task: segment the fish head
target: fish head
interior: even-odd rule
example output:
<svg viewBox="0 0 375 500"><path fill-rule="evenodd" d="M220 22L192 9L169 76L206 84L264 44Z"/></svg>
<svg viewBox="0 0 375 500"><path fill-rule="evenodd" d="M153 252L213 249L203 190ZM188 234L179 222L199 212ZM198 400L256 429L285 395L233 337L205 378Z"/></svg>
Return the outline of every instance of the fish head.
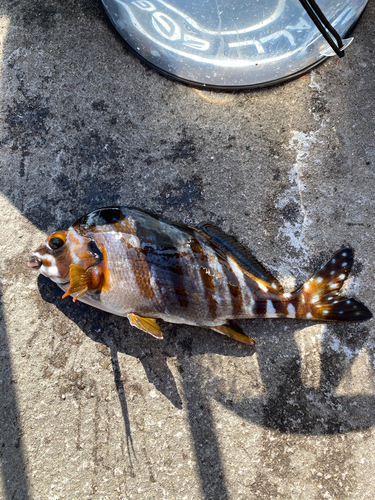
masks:
<svg viewBox="0 0 375 500"><path fill-rule="evenodd" d="M69 282L70 266L74 264L81 266L85 269L101 261L104 256L97 246L94 239L78 233L72 228L67 230L55 232L49 235L39 248L32 253L28 262L29 267L36 270L53 281L61 284Z"/></svg>

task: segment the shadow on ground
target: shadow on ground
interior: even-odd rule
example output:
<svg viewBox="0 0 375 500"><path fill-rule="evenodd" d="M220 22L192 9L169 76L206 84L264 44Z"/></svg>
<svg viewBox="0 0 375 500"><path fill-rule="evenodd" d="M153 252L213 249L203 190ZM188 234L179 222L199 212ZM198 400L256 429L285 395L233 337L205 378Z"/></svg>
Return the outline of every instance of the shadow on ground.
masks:
<svg viewBox="0 0 375 500"><path fill-rule="evenodd" d="M319 389L305 387L302 383L300 370L301 360L298 355L285 357L285 351L281 349L276 357L270 349L267 337L270 320L255 320L248 322L260 333L256 349L236 343L205 330L189 328L189 332L177 326L164 324L165 340L159 341L141 332L131 330L125 318L120 318L92 308L84 304L61 299L62 291L50 280L40 275L38 279L39 290L44 301L53 303L91 339L110 348L116 386L121 405L129 445L131 441L131 426L117 353L124 353L140 360L151 383L177 408L182 408L182 402L176 383L167 363L169 357L177 358L197 460L199 467L203 490L208 497L227 499L220 455L210 403L214 399L238 416L255 424L284 433L292 433L316 435L343 433L371 427L375 422L375 395L335 396L335 392L341 380L353 361L369 335L366 325L339 324L331 326L331 335L339 341L340 348L333 343L329 333L323 337L321 349L321 376ZM252 356L256 351L262 380L266 388L266 395L254 398L244 398L235 391L222 389L218 375L214 368L200 365L198 355L209 354L236 357ZM276 321L272 324L279 325L283 342L289 345L289 352L298 352L297 348L293 349L295 342L293 330L284 329L286 321ZM205 381L216 378L217 382L207 386ZM344 348L347 355L341 355ZM309 322L299 322L306 326Z"/></svg>
<svg viewBox="0 0 375 500"><path fill-rule="evenodd" d="M2 475L4 491L6 500L16 499L29 500L27 477L22 442L22 432L19 417L16 390L16 381L13 373L4 316L0 300L0 385L1 389L0 400L0 453L1 463L0 474Z"/></svg>

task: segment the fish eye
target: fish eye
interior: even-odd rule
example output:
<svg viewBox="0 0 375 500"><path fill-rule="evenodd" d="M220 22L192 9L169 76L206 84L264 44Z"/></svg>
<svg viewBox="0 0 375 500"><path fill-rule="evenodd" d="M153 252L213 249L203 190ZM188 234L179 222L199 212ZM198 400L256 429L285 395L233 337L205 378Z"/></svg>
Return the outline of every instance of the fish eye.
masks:
<svg viewBox="0 0 375 500"><path fill-rule="evenodd" d="M48 242L49 247L53 250L56 250L60 248L64 245L65 241L66 240L58 236L51 236Z"/></svg>

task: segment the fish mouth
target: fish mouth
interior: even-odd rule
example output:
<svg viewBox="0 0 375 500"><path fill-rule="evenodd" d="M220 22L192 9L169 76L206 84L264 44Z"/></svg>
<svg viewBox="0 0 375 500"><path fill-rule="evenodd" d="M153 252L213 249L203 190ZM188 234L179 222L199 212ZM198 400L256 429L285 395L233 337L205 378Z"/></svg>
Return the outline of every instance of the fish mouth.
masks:
<svg viewBox="0 0 375 500"><path fill-rule="evenodd" d="M38 257L34 255L31 255L30 259L28 262L28 266L34 269L39 269L42 265L42 260Z"/></svg>

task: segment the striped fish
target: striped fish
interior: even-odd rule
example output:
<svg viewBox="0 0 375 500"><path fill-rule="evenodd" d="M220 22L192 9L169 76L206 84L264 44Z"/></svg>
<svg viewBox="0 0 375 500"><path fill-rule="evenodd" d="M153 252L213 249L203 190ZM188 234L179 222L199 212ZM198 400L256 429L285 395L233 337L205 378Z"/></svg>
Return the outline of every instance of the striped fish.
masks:
<svg viewBox="0 0 375 500"><path fill-rule="evenodd" d="M353 299L341 296L339 292L351 269L353 261L353 251L347 247L336 253L329 262L293 293L284 293L282 286L250 253L233 238L211 224L203 223L195 227L171 222L153 213L130 207L112 207L99 209L77 220L68 230L55 232L31 255L29 266L35 268L58 284L66 292L62 297L73 296L74 301L78 300L114 314L127 317L132 325L158 338L163 338L157 319L175 323L207 327L236 340L248 343L254 343L233 320L244 318L294 318L329 321L359 321L371 318L372 314L364 305Z"/></svg>

